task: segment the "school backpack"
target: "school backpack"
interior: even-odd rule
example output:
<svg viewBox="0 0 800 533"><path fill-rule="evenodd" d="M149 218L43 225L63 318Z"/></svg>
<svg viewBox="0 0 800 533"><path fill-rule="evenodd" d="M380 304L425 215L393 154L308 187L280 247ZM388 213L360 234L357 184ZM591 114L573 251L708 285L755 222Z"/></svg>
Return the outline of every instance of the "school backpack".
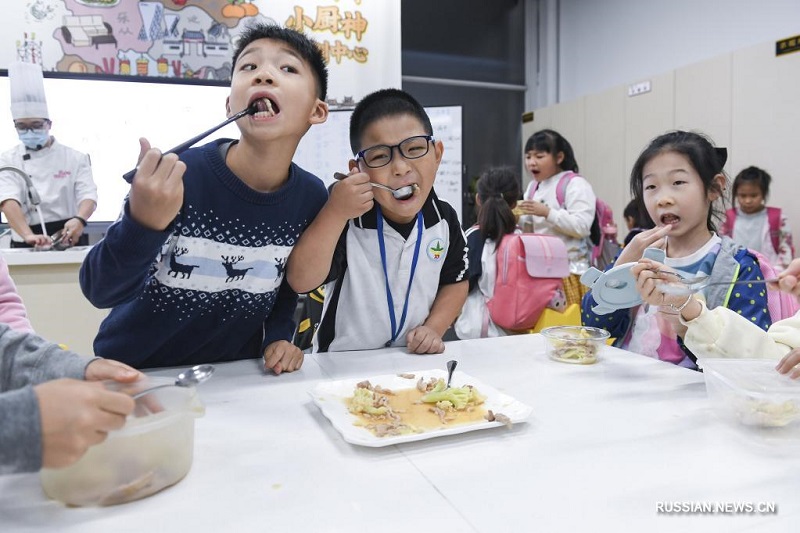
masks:
<svg viewBox="0 0 800 533"><path fill-rule="evenodd" d="M497 269L493 295L486 304L492 321L502 328L512 330L521 330L533 328L542 312L560 292L562 285L562 279L570 274L566 247L563 241L557 236L524 233L505 235L496 250L496 263Z"/></svg>
<svg viewBox="0 0 800 533"><path fill-rule="evenodd" d="M614 262L620 250L620 246L617 240L617 229L614 219L613 211L607 203L596 197L595 214L590 231L590 240L592 245L591 254L591 265L602 271L610 264ZM578 175L571 171L565 173L559 180L556 186L556 197L559 207L563 207L565 203L566 191L569 182ZM534 181L530 190L529 199L532 199L540 183Z"/></svg>
<svg viewBox="0 0 800 533"><path fill-rule="evenodd" d="M772 323L794 316L800 309L800 304L795 296L778 290L772 290L767 288L767 305ZM750 249L747 250L755 256L765 279L771 279L776 278L779 274L764 256L760 252Z"/></svg>
<svg viewBox="0 0 800 533"><path fill-rule="evenodd" d="M780 233L782 213L780 208L774 207L766 207L769 230L769 234L771 242L776 254L780 254ZM721 229L720 234L732 237L737 213L735 208L731 208L726 211L726 217ZM791 241L788 243L791 250L791 255L794 256L794 248Z"/></svg>

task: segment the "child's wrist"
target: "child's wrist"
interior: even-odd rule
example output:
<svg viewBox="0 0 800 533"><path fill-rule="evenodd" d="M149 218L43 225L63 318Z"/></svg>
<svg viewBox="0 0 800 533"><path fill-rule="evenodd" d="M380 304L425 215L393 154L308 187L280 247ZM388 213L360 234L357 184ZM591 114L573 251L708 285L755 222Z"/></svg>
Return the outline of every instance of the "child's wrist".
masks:
<svg viewBox="0 0 800 533"><path fill-rule="evenodd" d="M690 295L690 301L687 301L687 305L684 306L680 311L680 317L682 321L686 322L690 322L696 319L701 315L703 310L703 306L701 302L697 299Z"/></svg>

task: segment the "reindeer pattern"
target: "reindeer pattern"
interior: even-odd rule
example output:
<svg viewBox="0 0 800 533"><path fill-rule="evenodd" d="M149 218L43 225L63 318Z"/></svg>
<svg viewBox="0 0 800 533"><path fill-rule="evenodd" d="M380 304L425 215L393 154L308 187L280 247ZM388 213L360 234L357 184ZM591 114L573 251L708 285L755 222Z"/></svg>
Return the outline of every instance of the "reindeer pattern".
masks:
<svg viewBox="0 0 800 533"><path fill-rule="evenodd" d="M184 247L176 247L170 255L169 257L170 265L168 275L171 275L176 278L180 274L182 279L186 279L190 278L193 270L199 267L199 265L182 264L177 262L177 257L188 253L188 248Z"/></svg>
<svg viewBox="0 0 800 533"><path fill-rule="evenodd" d="M254 293L270 292L277 289L285 276L286 264L291 247L281 246L246 247L225 245L191 237L181 236L167 241L155 265L154 281L170 287L195 290L214 293L231 289L241 289Z"/></svg>
<svg viewBox="0 0 800 533"><path fill-rule="evenodd" d="M238 256L221 256L223 260L223 265L227 273L227 277L225 281L227 283L232 281L244 279L248 271L254 267L250 267L245 269L237 269L232 266L244 259L243 254Z"/></svg>

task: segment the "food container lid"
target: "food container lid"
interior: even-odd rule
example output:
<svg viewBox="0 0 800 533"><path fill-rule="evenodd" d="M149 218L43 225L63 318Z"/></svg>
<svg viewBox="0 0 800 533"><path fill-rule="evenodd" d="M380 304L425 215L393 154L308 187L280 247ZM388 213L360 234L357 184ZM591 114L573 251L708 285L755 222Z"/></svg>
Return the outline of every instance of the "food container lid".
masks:
<svg viewBox="0 0 800 533"><path fill-rule="evenodd" d="M599 328L588 326L577 326L567 325L565 326L553 326L546 328L541 331L542 335L550 339L565 340L597 341L604 342L610 337L610 333L606 330Z"/></svg>
<svg viewBox="0 0 800 533"><path fill-rule="evenodd" d="M698 365L702 367L705 373L709 373L731 387L753 395L768 395L772 398L776 395L793 399L800 399L800 382L793 380L786 375L779 374L775 369L777 362L773 360L757 359L703 358L698 360Z"/></svg>

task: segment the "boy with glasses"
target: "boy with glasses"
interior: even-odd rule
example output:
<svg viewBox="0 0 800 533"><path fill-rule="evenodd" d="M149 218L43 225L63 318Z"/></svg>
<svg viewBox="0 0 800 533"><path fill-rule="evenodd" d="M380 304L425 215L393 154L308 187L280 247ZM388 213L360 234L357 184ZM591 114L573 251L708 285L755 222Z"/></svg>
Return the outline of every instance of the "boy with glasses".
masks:
<svg viewBox="0 0 800 533"><path fill-rule="evenodd" d="M51 126L44 91L42 71L39 65L19 62L9 65L12 119L21 143L0 156L0 167L14 167L23 174L14 171L0 172L0 209L6 217L12 230L11 247L47 247L53 244L50 236L62 231L59 243L63 246L88 245L88 237L83 233L88 219L94 212L97 204L97 189L93 179L89 156L59 143L50 134Z"/></svg>
<svg viewBox="0 0 800 533"><path fill-rule="evenodd" d="M467 246L457 215L451 206L436 196L433 185L444 150L442 142L435 139L430 120L423 107L407 92L386 88L366 96L355 108L350 123L350 142L355 158L349 162L350 175L335 184L325 206L300 239L289 260L286 279L297 292L309 292L326 282L323 316L314 339L314 352L357 350L406 345L410 353L441 353L445 349L442 337L458 316L467 297Z"/></svg>

